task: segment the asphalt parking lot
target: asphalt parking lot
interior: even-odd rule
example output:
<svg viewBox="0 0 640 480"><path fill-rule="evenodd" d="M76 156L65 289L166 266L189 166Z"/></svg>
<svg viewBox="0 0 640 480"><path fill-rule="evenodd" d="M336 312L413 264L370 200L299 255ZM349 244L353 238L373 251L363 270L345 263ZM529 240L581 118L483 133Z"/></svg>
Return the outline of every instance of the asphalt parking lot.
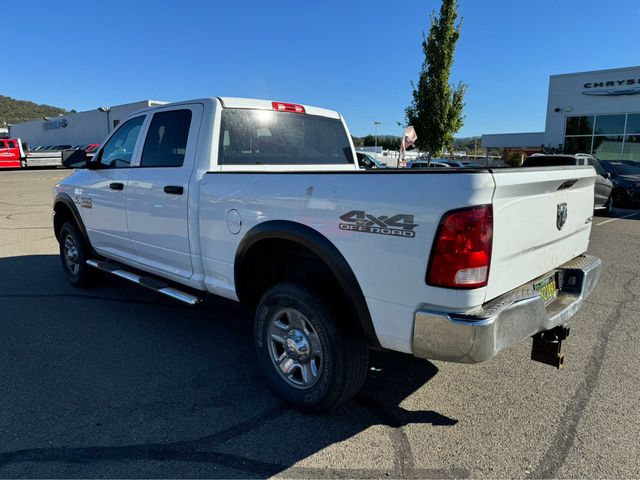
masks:
<svg viewBox="0 0 640 480"><path fill-rule="evenodd" d="M64 280L51 227L51 187L69 172L64 170L0 171L0 477L414 477L425 478L484 477L542 478L555 477L640 477L640 327L640 213L619 209L615 219L595 217L590 251L605 261L599 286L572 322L571 335L566 343L566 368L560 371L529 361L530 341L511 349L484 364L473 366L423 361L399 354L375 353L365 389L355 400L325 416L307 416L290 410L270 393L253 356L251 313L226 300L212 300L193 308L183 307L138 287L105 276L91 290L74 290Z"/></svg>

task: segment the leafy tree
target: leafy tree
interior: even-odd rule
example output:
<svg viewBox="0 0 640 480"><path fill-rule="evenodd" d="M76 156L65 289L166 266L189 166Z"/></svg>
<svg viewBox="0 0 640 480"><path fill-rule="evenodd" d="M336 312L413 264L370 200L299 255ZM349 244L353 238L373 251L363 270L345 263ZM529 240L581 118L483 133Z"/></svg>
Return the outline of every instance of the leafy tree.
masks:
<svg viewBox="0 0 640 480"><path fill-rule="evenodd" d="M419 149L427 151L432 155L439 155L443 150L452 148L454 143L454 134L462 127L464 118L462 114L467 86L461 82L455 87L449 84L450 72L454 56L456 43L459 38L461 22L456 25L457 13L457 0L443 0L439 16L432 12L430 19L430 29L428 37L423 34L422 48L425 55L417 86L412 82L412 103L405 109L407 123L415 128L418 137L416 145Z"/></svg>

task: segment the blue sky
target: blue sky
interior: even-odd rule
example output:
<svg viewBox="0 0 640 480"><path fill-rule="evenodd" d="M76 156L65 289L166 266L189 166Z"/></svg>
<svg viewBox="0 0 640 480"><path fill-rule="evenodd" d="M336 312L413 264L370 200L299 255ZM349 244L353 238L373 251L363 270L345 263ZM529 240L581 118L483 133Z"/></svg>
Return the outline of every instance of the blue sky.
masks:
<svg viewBox="0 0 640 480"><path fill-rule="evenodd" d="M338 110L345 116L353 134L360 136L373 131L372 120L384 122L378 133L401 134L396 122L404 120L404 109L410 100L410 80L416 80L423 58L420 44L422 31L428 31L428 13L439 8L440 0L409 0L398 2L372 0L270 1L115 0L87 1L20 0L3 19L0 41L5 53L0 75L0 94L80 110L150 98L171 101L208 96L246 96L312 104ZM543 130L549 74L640 65L640 1L620 0L613 3L591 0L460 0L460 14L464 19L451 79L468 83L464 126L457 136L505 132Z"/></svg>

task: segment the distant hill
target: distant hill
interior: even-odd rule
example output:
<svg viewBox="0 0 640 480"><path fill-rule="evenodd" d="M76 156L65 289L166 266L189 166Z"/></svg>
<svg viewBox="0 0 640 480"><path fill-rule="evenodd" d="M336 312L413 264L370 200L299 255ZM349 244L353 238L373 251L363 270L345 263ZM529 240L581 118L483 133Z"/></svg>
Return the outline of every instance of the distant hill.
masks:
<svg viewBox="0 0 640 480"><path fill-rule="evenodd" d="M46 116L58 116L56 115L67 113L65 109L48 105L37 104L31 101L17 100L10 97L0 95L0 126L7 124L13 124L36 119L40 119Z"/></svg>
<svg viewBox="0 0 640 480"><path fill-rule="evenodd" d="M459 150L464 150L473 151L477 144L478 149L480 148L481 140L481 136L476 136L474 137L465 137L455 138L454 145L454 149Z"/></svg>

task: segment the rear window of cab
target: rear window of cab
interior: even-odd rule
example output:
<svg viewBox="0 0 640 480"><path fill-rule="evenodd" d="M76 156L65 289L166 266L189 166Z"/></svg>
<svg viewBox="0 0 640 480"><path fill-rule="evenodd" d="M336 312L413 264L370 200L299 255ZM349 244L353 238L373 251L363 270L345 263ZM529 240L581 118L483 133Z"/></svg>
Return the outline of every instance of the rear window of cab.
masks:
<svg viewBox="0 0 640 480"><path fill-rule="evenodd" d="M251 109L222 109L219 155L219 165L307 165L354 164L354 159L349 140L345 128L340 120L310 114Z"/></svg>

